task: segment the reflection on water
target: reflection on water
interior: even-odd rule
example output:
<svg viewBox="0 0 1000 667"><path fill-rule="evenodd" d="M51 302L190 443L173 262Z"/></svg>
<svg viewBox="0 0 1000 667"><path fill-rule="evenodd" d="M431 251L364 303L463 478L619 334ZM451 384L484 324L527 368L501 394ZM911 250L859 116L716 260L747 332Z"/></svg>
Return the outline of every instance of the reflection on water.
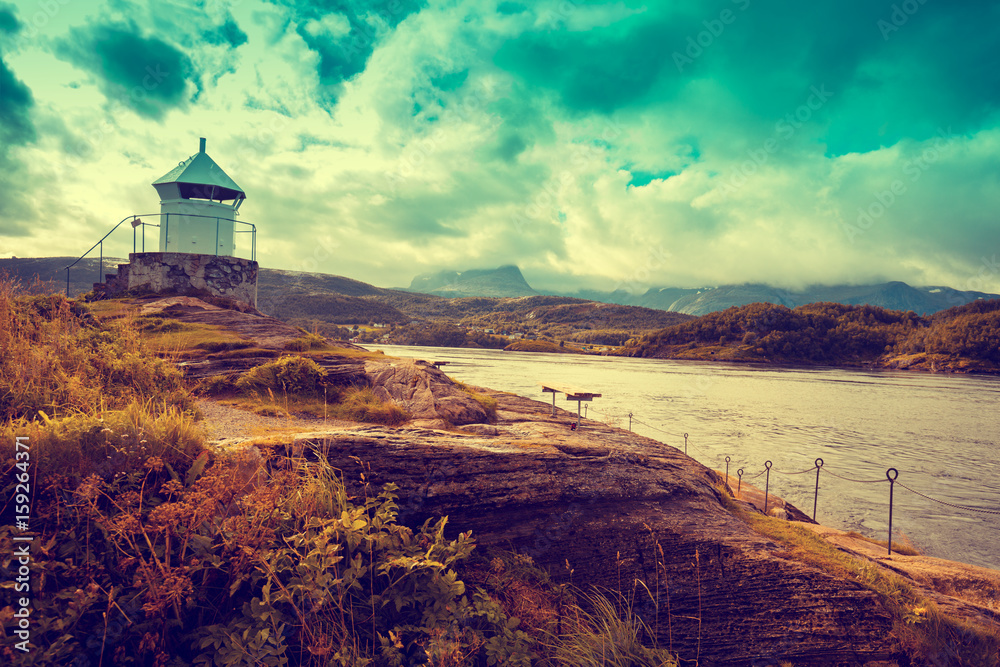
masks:
<svg viewBox="0 0 1000 667"><path fill-rule="evenodd" d="M887 467L899 469L898 481L919 492L950 503L1000 511L1000 463L998 459L1000 378L824 369L762 368L708 363L459 349L380 346L387 354L451 362L443 369L456 380L547 401L537 381L566 383L604 394L589 406L589 417L627 427L629 411L635 415L633 430L684 450L683 432L689 433L689 454L711 468L722 469L728 454L731 473L743 466L746 479L764 470L765 459L774 462L769 484L775 492L805 511L812 511L815 474L783 475L814 468L814 459L823 457L825 471L860 480L884 480ZM963 512L924 499L896 486L893 525L928 554L1000 569L1000 516ZM887 527L888 483L849 483L821 473L817 521L885 539Z"/></svg>

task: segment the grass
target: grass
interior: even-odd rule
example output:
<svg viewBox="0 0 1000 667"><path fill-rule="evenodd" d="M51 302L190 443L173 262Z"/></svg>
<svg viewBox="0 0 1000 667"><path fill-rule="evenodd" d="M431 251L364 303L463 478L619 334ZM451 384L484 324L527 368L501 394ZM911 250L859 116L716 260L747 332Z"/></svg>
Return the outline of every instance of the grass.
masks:
<svg viewBox="0 0 1000 667"><path fill-rule="evenodd" d="M201 323L180 322L176 320L163 320L170 323L160 330L154 330L144 337L153 352L174 356L187 352L208 350L212 345L221 350L228 346L231 350L242 344L251 345L244 338L231 331L219 326ZM154 321L161 318L136 318L140 320Z"/></svg>
<svg viewBox="0 0 1000 667"><path fill-rule="evenodd" d="M476 391L466 384L461 382L455 382L456 386L462 391L468 394L483 407L486 412L489 423L495 423L497 419L497 411L498 401L494 398L488 395Z"/></svg>
<svg viewBox="0 0 1000 667"><path fill-rule="evenodd" d="M904 542L903 543L892 541L892 552L896 554L914 556L918 556L922 555L920 551L911 544ZM848 531L845 536L861 540L883 547L888 551L888 542L884 540L880 540L865 536L855 531Z"/></svg>
<svg viewBox="0 0 1000 667"><path fill-rule="evenodd" d="M284 347L285 350L299 352L306 352L314 350L329 350L331 346L324 337L316 333L305 333L304 335L289 342Z"/></svg>
<svg viewBox="0 0 1000 667"><path fill-rule="evenodd" d="M945 614L901 577L884 571L869 561L851 555L838 549L816 534L791 522L745 511L722 488L718 487L723 504L732 513L750 525L755 531L784 545L790 557L834 576L859 583L879 596L883 606L893 619L893 633L909 656L925 660L938 660L937 664L991 666L1000 665L1000 631L961 620Z"/></svg>
<svg viewBox="0 0 1000 667"><path fill-rule="evenodd" d="M296 414L313 417L340 419L395 426L406 422L410 416L398 405L383 400L369 387L344 387L327 384L326 371L310 358L296 355L288 355L255 367L238 376L219 376L201 382L201 391L225 399L228 404L239 406L265 416L289 416Z"/></svg>

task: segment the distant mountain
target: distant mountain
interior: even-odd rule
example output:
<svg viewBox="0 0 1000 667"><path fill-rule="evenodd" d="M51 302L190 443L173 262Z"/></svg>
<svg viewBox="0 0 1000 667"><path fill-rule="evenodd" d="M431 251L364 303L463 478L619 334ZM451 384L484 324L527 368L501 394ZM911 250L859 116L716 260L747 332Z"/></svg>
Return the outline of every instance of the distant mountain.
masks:
<svg viewBox="0 0 1000 667"><path fill-rule="evenodd" d="M998 295L974 291L961 291L946 287L913 287L901 282L896 281L880 284L856 286L814 286L800 292L779 289L759 284L727 285L683 297L672 304L669 310L698 316L756 302L784 305L791 308L812 303L829 302L851 305L870 305L896 311L912 311L919 315L928 315L977 300L998 298Z"/></svg>
<svg viewBox="0 0 1000 667"><path fill-rule="evenodd" d="M412 281L407 291L438 295L449 298L464 297L518 297L540 295L526 281L517 266L509 265L492 270L445 271L418 275Z"/></svg>
<svg viewBox="0 0 1000 667"><path fill-rule="evenodd" d="M943 286L913 287L902 282L894 281L880 284L855 286L813 286L801 291L793 291L752 283L696 289L668 288L653 288L642 294L632 294L625 291L605 292L590 290L575 292L573 296L608 303L646 307L699 316L757 302L783 305L792 308L810 303L829 302L851 305L867 305L878 306L889 310L912 311L920 315L928 315L977 300L1000 298L995 294L972 291L962 291Z"/></svg>

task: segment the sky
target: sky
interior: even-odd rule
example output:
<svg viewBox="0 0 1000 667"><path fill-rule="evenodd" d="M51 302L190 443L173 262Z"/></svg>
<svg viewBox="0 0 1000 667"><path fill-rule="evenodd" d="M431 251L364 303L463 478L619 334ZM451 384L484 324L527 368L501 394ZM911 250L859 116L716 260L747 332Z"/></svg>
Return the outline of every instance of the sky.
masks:
<svg viewBox="0 0 1000 667"><path fill-rule="evenodd" d="M207 137L207 153L248 193L239 218L257 226L257 260L266 267L337 274L385 287L406 286L420 272L518 265L534 288L552 290L696 287L757 281L795 290L812 284L863 284L893 280L1000 293L1000 3L956 0L683 1L662 2L338 0L0 0L0 257L79 256L124 217L160 211L152 182L198 151L198 137ZM128 224L106 242L105 255L124 256L132 247Z"/></svg>

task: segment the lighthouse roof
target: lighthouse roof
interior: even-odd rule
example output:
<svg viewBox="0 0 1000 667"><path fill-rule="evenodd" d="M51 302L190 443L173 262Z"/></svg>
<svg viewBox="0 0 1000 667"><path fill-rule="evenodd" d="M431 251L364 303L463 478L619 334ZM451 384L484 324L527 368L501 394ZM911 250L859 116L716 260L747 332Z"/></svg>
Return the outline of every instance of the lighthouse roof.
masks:
<svg viewBox="0 0 1000 667"><path fill-rule="evenodd" d="M240 186L222 170L204 150L204 139L200 151L182 162L163 176L152 183L153 187L175 183L191 186L207 186L198 188L199 194L189 195L199 198L222 200L243 199L247 196ZM191 188L182 188L182 192L191 190Z"/></svg>

